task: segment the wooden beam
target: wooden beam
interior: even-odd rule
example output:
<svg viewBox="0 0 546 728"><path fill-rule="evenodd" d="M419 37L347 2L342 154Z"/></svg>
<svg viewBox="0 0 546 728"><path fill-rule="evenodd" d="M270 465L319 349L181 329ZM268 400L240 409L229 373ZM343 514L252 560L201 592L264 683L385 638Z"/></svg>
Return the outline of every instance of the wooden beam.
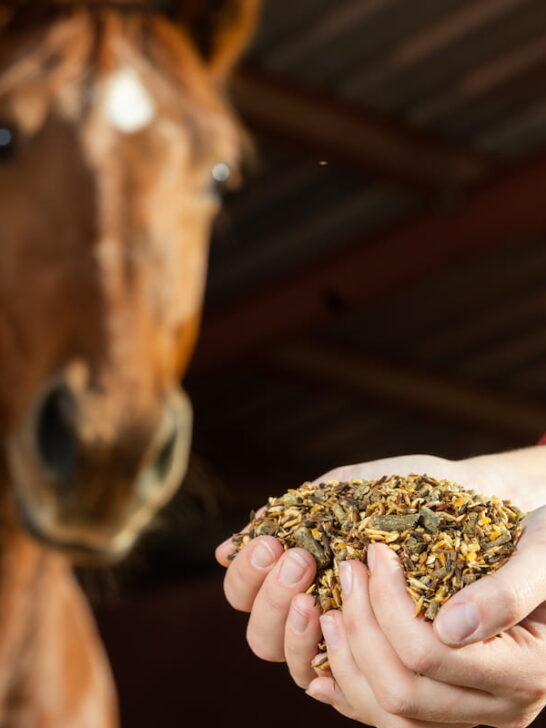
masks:
<svg viewBox="0 0 546 728"><path fill-rule="evenodd" d="M426 191L443 191L475 185L489 176L497 168L493 158L484 153L471 150L428 137L380 116L300 87L272 75L254 70L242 69L234 79L232 91L235 104L245 120L254 131L311 152L321 160L372 174L380 180Z"/></svg>
<svg viewBox="0 0 546 728"><path fill-rule="evenodd" d="M494 249L501 245L543 234L546 230L546 206L543 199L546 186L546 155L517 169L473 194L459 207L426 214L372 240L360 241L310 268L248 298L206 316L193 370L198 376L242 357L247 357L267 346L333 320L331 301L339 300L338 311L353 310L391 294L393 289L403 287L433 273L439 275L444 267L459 259Z"/></svg>
<svg viewBox="0 0 546 728"><path fill-rule="evenodd" d="M486 341L500 336L504 342L503 334L507 331L520 332L520 336L527 337L529 322L537 322L534 336L542 335L543 349L546 355L546 337L544 333L546 326L546 292L542 281L540 289L531 289L520 293L515 300L512 296L504 303L495 302L494 307L487 309L479 306L479 314L475 316L467 315L463 320L451 325L438 328L434 334L422 342L418 342L414 348L414 354L423 354L425 348L434 351L434 358L455 356L457 351L465 350L470 351L474 347L479 347ZM510 347L515 348L514 337L510 337ZM498 371L496 364L492 363L492 370ZM533 263L537 264L536 259L532 258ZM546 266L546 254L543 259ZM508 274L513 274L512 269Z"/></svg>
<svg viewBox="0 0 546 728"><path fill-rule="evenodd" d="M389 362L307 341L303 344L297 344L275 350L269 358L276 369L316 380L322 385L350 391L357 394L374 397L407 408L430 412L448 419L469 422L486 428L490 431L514 435L535 442L546 430L546 405L532 401L528 401L473 385L463 380L457 380Z"/></svg>

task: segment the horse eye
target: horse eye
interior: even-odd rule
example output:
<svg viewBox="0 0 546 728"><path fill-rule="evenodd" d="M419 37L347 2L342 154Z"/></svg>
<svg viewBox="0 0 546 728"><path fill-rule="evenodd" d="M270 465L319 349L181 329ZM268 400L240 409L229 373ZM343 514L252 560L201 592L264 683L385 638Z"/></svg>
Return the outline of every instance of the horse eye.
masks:
<svg viewBox="0 0 546 728"><path fill-rule="evenodd" d="M211 174L211 184L212 190L215 194L220 195L228 189L233 179L233 175L231 167L227 164L223 162L218 162L212 167Z"/></svg>
<svg viewBox="0 0 546 728"><path fill-rule="evenodd" d="M15 150L16 146L15 141L15 132L13 127L0 122L0 163L11 161L15 154Z"/></svg>

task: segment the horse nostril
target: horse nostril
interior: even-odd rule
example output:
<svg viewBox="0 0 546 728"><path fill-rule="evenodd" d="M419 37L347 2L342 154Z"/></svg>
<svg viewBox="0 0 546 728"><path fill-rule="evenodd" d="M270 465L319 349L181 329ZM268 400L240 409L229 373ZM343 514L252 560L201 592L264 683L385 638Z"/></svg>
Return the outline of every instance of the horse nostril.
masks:
<svg viewBox="0 0 546 728"><path fill-rule="evenodd" d="M177 441L177 430L174 428L169 437L161 447L156 458L151 467L156 480L160 482L164 481L167 477L172 467Z"/></svg>
<svg viewBox="0 0 546 728"><path fill-rule="evenodd" d="M141 473L139 479L138 496L141 501L145 501L159 492L164 494L178 485L185 468L184 460L183 435L176 412L169 411L160 429L155 447L155 453Z"/></svg>
<svg viewBox="0 0 546 728"><path fill-rule="evenodd" d="M43 401L37 416L36 427L36 441L38 452L43 464L57 477L60 482L69 480L75 470L77 451L77 440L70 419L70 410L74 406L72 394L66 387L59 385L50 391Z"/></svg>

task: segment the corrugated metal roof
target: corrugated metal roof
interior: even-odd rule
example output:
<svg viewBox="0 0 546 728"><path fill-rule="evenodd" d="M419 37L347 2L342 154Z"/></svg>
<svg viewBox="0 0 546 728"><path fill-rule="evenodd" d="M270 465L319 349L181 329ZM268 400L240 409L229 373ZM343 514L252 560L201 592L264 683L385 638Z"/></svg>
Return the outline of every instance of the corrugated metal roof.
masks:
<svg viewBox="0 0 546 728"><path fill-rule="evenodd" d="M256 68L284 76L306 88L321 88L330 98L348 99L364 108L385 113L399 123L495 152L501 159L514 159L546 147L546 9L543 0L421 0L409 3L404 0L346 0L334 4L325 0L315 0L290 7L266 0L260 29L248 62ZM388 187L364 174L360 176L332 165L320 166L321 161L267 138L258 143L260 159L258 171L249 175L245 192L228 207L217 247L213 248L210 301L219 305L292 270L301 268L325 253L371 235L420 208L420 198L410 190Z"/></svg>
<svg viewBox="0 0 546 728"><path fill-rule="evenodd" d="M543 0L360 0L310 0L290 6L269 0L248 62L250 67L380 114L398 124L493 153L500 160L519 160L546 150L546 7ZM343 312L315 334L326 345L381 357L419 370L479 384L489 390L540 400L546 392L546 239L518 240L387 294L362 311ZM524 443L521 439L500 436L481 426L466 425L400 407L326 383L324 387L259 364L241 362L195 384L194 394L201 419L197 435L214 460L235 472L247 456L254 467L270 468L271 477L313 477L322 469L348 462L421 450L453 457ZM321 159L266 136L257 139L262 161L238 197L229 200L212 254L209 306L220 308L253 293L305 270L315 261L358 241L363 247L383 231L422 211L450 202L427 197L409 187L390 185L365 172L360 175L337 164L319 165ZM245 454L234 451L241 443Z"/></svg>

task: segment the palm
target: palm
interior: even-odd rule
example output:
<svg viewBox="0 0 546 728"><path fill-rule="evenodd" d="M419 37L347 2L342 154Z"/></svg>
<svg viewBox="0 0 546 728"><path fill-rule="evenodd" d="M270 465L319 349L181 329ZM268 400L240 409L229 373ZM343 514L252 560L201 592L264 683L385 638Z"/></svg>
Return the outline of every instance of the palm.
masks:
<svg viewBox="0 0 546 728"><path fill-rule="evenodd" d="M465 488L487 495L495 495L502 498L512 500L515 505L527 512L546 504L546 478L524 474L504 464L493 467L475 460L452 461L428 455L409 455L347 466L332 471L319 480L333 479L340 480L355 478L375 479L390 474L406 475L410 473L425 473L438 479L447 479L458 483Z"/></svg>

